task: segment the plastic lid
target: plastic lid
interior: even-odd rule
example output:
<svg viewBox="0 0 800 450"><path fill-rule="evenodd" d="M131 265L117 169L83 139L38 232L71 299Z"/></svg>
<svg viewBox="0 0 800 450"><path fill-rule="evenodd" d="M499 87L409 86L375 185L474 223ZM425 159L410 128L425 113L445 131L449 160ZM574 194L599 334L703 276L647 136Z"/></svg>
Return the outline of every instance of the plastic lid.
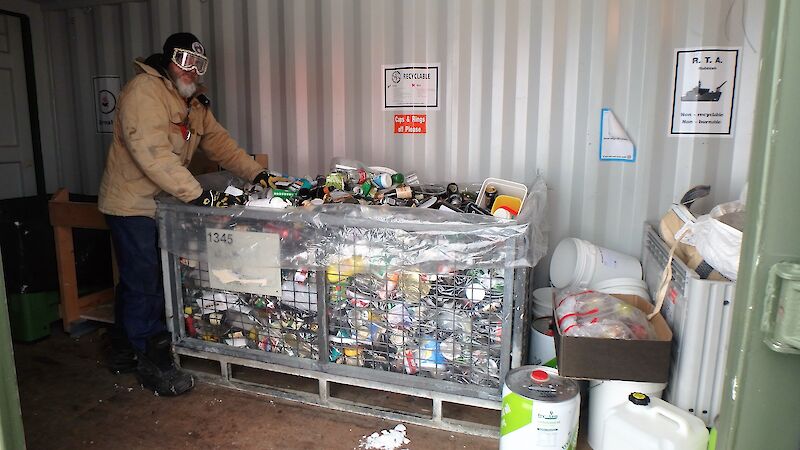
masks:
<svg viewBox="0 0 800 450"><path fill-rule="evenodd" d="M650 398L646 394L638 392L633 392L628 396L628 400L635 405L644 406L648 405L650 402Z"/></svg>
<svg viewBox="0 0 800 450"><path fill-rule="evenodd" d="M533 370L531 373L531 378L533 381L540 382L544 382L548 381L550 377L548 373L542 370Z"/></svg>

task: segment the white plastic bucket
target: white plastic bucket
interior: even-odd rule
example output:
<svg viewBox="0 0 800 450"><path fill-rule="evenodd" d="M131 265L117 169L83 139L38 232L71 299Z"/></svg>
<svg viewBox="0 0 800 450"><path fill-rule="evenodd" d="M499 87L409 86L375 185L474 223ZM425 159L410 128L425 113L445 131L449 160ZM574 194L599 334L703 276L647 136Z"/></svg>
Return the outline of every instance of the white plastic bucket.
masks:
<svg viewBox="0 0 800 450"><path fill-rule="evenodd" d="M642 278L642 269L641 264L637 258L595 245L587 241L576 238L565 238L560 242L554 251L550 266L550 276L552 285L559 289L570 287L587 287L598 282L615 278Z"/></svg>
<svg viewBox="0 0 800 450"><path fill-rule="evenodd" d="M549 316L553 316L553 288L547 287L543 288L540 288L533 291L533 309L532 313L534 319L541 317Z"/></svg>
<svg viewBox="0 0 800 450"><path fill-rule="evenodd" d="M530 365L554 367L556 364L556 354L554 341L554 337L550 328L552 317L540 317L532 322L530 333L530 340L528 361Z"/></svg>
<svg viewBox="0 0 800 450"><path fill-rule="evenodd" d="M648 291L646 282L644 280L631 278L614 278L597 282L589 286L590 289L600 292L610 294L620 294L635 295L650 300L650 296Z"/></svg>
<svg viewBox="0 0 800 450"><path fill-rule="evenodd" d="M663 392L666 387L666 383L635 382L611 380L590 380L589 387L589 425L588 442L592 448L599 448L603 438L604 421L613 407L622 404L628 400L628 396L633 392L640 392L655 398L661 398Z"/></svg>

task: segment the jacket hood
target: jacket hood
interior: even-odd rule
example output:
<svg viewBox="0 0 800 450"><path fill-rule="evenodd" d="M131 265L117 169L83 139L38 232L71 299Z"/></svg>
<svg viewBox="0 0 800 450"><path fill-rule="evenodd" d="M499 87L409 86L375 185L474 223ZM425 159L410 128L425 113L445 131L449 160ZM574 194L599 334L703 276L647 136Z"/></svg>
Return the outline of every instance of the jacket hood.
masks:
<svg viewBox="0 0 800 450"><path fill-rule="evenodd" d="M147 59L137 58L134 62L134 67L136 74L147 73L151 75L160 76L168 80L169 78L166 68L163 62L162 54L157 53L145 58Z"/></svg>

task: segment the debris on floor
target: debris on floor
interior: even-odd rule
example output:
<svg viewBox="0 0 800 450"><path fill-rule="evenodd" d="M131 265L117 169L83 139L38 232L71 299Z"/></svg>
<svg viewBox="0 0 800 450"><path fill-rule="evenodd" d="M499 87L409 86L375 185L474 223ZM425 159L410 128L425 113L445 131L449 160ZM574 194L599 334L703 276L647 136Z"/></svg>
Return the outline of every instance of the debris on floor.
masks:
<svg viewBox="0 0 800 450"><path fill-rule="evenodd" d="M404 424L399 424L392 429L376 432L368 436L363 436L359 444L359 449L392 450L401 450L411 441L406 438L406 428Z"/></svg>

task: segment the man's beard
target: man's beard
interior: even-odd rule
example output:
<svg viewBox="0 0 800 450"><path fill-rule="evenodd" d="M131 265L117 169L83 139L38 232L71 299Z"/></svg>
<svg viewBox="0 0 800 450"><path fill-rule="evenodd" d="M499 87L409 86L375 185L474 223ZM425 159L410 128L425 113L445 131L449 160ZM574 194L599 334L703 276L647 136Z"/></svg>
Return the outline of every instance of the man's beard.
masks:
<svg viewBox="0 0 800 450"><path fill-rule="evenodd" d="M174 76L173 81L179 93L182 97L187 99L191 97L195 93L197 89L197 84L194 82L185 82L180 78L175 78Z"/></svg>

